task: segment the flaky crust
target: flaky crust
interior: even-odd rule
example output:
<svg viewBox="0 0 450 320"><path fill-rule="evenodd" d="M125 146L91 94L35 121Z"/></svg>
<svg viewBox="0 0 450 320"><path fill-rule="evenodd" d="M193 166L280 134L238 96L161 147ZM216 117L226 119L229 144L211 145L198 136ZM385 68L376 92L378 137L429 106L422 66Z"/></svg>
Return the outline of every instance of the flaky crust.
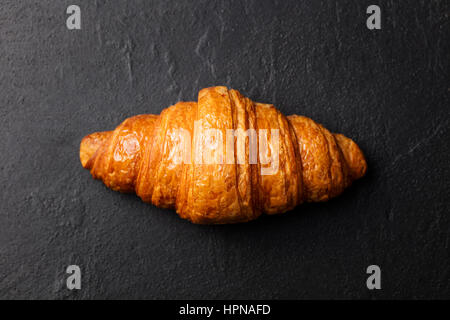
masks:
<svg viewBox="0 0 450 320"><path fill-rule="evenodd" d="M97 132L83 138L80 148L80 159L83 167L90 170L93 177L101 180L111 189L122 192L135 192L142 200L160 207L175 209L180 216L195 223L218 224L250 221L262 214L278 214L292 209L304 201L311 202L325 201L342 193L352 182L365 174L367 166L363 153L352 140L340 134L333 134L321 125L306 117L294 115L285 117L271 104L255 103L235 90L229 90L225 87L203 88L199 93L198 102L180 102L162 111L160 115L139 115L127 119L113 131ZM185 129L191 139L189 143L193 151L203 138L205 130L218 129L225 138L228 129L257 130L267 130L269 150L273 149L275 140L271 136L271 128L279 131L279 153L278 170L272 174L260 174L272 164L261 161L261 153L255 164L249 161L249 138L242 144L234 143L234 159L244 154L247 162L230 164L223 162L202 164L195 161L196 154L191 153L188 161L181 162L174 156L175 146L179 141L180 137L172 133L179 129ZM221 156L214 151L212 157ZM196 127L199 120L203 125ZM259 146L262 140L257 136ZM223 149L226 142L224 138Z"/></svg>

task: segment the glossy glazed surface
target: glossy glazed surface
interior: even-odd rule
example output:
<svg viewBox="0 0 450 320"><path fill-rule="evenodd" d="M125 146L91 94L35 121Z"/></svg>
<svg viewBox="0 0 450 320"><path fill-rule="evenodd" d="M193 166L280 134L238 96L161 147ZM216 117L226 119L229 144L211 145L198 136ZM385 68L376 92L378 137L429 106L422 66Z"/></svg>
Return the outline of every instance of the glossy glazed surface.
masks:
<svg viewBox="0 0 450 320"><path fill-rule="evenodd" d="M83 167L90 170L94 178L102 180L109 188L123 192L134 192L145 201L160 207L175 209L180 216L196 223L232 223L250 221L262 214L276 214L288 211L305 201L312 202L325 201L342 193L352 182L365 174L367 166L363 153L352 140L340 134L333 134L319 124L306 117L294 115L286 117L270 104L255 103L235 90L229 90L225 87L211 87L199 91L198 102L180 102L166 109L159 115L140 115L127 119L113 131L99 132L86 136L81 142L80 157ZM196 146L208 144L210 129L219 130L219 137L226 137L229 129L253 130L267 134L266 140L257 135L257 144L260 148L265 141L268 146L266 154L259 152L256 163L249 162L250 138L239 144L236 139L232 141L234 164L224 161L227 139L217 140L216 148L209 150L208 159L216 160L205 164L197 161ZM191 149L187 161L180 161L179 151L180 131L184 129ZM274 150L277 150L276 170L269 174L261 174L275 166ZM238 156L246 160L242 164L237 161ZM277 132L278 140L272 135ZM181 153L183 160L186 153Z"/></svg>

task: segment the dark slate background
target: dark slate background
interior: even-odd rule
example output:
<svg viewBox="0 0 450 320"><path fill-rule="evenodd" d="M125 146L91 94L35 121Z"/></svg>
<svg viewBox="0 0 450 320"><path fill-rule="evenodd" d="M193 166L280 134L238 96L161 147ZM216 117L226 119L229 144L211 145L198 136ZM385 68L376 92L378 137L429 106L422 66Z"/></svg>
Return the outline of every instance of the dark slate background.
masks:
<svg viewBox="0 0 450 320"><path fill-rule="evenodd" d="M371 31L366 28L366 8L375 1L88 1L2 1L0 9L0 180L2 187L0 206L0 298L175 298L179 299L228 298L302 298L450 298L449 140L449 47L448 10L442 1L376 1L382 10L382 30ZM180 219L175 213L143 203L137 196L115 193L92 179L79 163L79 142L86 133L112 129L124 119L139 113L156 113L179 100L195 100L199 89L217 84L238 89L256 101L273 103L285 114L302 114L354 139L367 154L369 173L340 197L327 203L304 205L283 216L263 217L247 225L199 226ZM82 269L82 289L76 292L65 289L66 266L77 263ZM366 287L366 268L373 263L382 268L382 291L369 291ZM82 11L82 30L70 31L66 29L66 7L78 3Z"/></svg>

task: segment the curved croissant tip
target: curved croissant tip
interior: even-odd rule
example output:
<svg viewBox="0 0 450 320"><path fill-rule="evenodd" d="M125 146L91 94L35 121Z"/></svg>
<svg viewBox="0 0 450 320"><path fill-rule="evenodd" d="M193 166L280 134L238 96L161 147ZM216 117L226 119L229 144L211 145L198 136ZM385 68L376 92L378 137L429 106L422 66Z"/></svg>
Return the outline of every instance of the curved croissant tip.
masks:
<svg viewBox="0 0 450 320"><path fill-rule="evenodd" d="M83 167L90 170L91 162L93 161L88 161L94 156L96 152L104 142L110 135L112 131L106 131L104 132L98 132L85 136L82 140L80 144L80 160Z"/></svg>
<svg viewBox="0 0 450 320"><path fill-rule="evenodd" d="M357 144L351 139L341 134L334 134L334 135L343 154L349 168L352 181L359 179L365 175L367 171L367 163L365 157L363 153Z"/></svg>
<svg viewBox="0 0 450 320"><path fill-rule="evenodd" d="M351 174L353 179L356 180L361 178L366 174L368 166L367 167L367 162L364 155L362 151L359 147L355 142L351 141L351 148L350 146L349 151L351 154L350 158L351 158L349 165Z"/></svg>

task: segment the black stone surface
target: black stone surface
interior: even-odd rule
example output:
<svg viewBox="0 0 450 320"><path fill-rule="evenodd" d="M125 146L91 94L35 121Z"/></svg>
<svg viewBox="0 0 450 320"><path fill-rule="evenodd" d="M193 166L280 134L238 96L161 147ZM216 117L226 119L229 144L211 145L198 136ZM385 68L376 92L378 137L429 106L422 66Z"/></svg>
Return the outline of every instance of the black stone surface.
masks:
<svg viewBox="0 0 450 320"><path fill-rule="evenodd" d="M0 206L0 298L169 298L186 299L203 298L294 299L317 298L450 298L449 141L449 49L448 8L443 1L207 1L2 1L0 11L0 182L2 186ZM180 219L175 213L143 203L135 196L112 192L80 166L78 153L81 138L91 132L112 129L129 115L155 113L180 100L195 100L199 88L223 84L237 89L257 101L273 103L285 114L302 114L354 139L365 152L369 165L368 174L340 197L327 203L304 205L285 215L261 218L252 223L222 226L199 226ZM82 290L66 290L66 266L77 263L82 269ZM377 3L382 9L382 30L373 31L366 29L366 7ZM82 30L69 31L66 27L66 7L72 3L81 6ZM373 263L382 269L382 290L368 291L366 268Z"/></svg>

